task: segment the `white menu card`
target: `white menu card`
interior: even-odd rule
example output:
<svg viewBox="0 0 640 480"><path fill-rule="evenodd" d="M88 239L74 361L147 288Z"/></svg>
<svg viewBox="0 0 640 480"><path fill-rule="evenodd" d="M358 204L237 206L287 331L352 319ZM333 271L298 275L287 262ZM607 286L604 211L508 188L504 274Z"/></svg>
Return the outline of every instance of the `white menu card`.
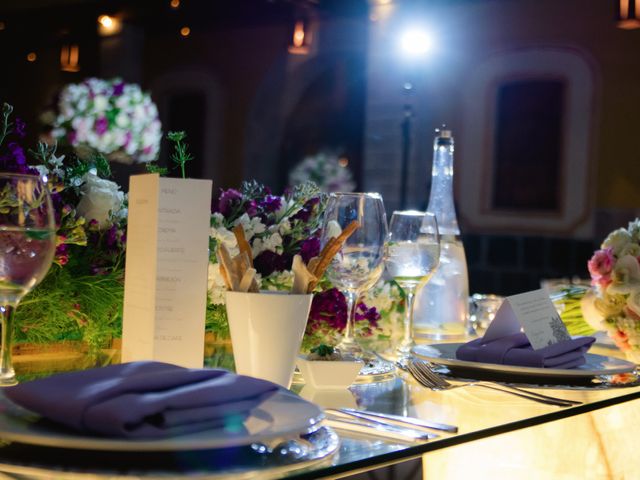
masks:
<svg viewBox="0 0 640 480"><path fill-rule="evenodd" d="M546 290L542 289L506 297L496 314L494 319L487 329L483 338L486 342L523 331L534 349L536 350L571 338L566 328L552 302Z"/></svg>
<svg viewBox="0 0 640 480"><path fill-rule="evenodd" d="M130 182L126 258L122 350L122 361L155 360L193 368L202 368L204 356L204 338L207 291L207 272L209 260L209 239L212 180L162 178L157 174L132 175Z"/></svg>

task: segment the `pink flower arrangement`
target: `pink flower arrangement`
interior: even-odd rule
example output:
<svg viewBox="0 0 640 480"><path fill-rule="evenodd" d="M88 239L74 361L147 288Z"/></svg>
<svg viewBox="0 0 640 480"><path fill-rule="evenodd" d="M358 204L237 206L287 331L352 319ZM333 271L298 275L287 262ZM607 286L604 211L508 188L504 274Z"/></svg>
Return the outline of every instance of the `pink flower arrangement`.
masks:
<svg viewBox="0 0 640 480"><path fill-rule="evenodd" d="M627 351L640 351L640 218L629 224L628 228L620 228L609 234L587 264L595 291L593 298L594 311L599 315L599 326L603 327L620 349Z"/></svg>
<svg viewBox="0 0 640 480"><path fill-rule="evenodd" d="M593 284L605 288L611 283L611 275L615 261L612 249L611 248L607 248L596 251L593 256L588 262L588 269L591 276Z"/></svg>

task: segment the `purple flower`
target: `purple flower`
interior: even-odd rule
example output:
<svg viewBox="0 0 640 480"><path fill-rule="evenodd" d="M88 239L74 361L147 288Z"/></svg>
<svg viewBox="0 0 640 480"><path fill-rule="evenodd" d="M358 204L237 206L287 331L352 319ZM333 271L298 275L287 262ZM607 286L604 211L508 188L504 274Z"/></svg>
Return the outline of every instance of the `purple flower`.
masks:
<svg viewBox="0 0 640 480"><path fill-rule="evenodd" d="M74 130L70 130L67 134L67 138L69 143L73 145L74 144L75 144L77 137L77 132Z"/></svg>
<svg viewBox="0 0 640 480"><path fill-rule="evenodd" d="M314 237L310 237L303 241L300 250L300 254L305 263L308 263L310 259L319 255L320 251L320 242L318 238Z"/></svg>
<svg viewBox="0 0 640 480"><path fill-rule="evenodd" d="M293 221L294 220L300 220L303 222L308 222L315 206L319 204L320 199L316 197L309 199L297 213L291 217Z"/></svg>
<svg viewBox="0 0 640 480"><path fill-rule="evenodd" d="M348 315L347 310L347 303L343 294L336 287L319 293L314 296L309 316L308 331L312 332L326 325L327 326L338 331L342 331L346 327Z"/></svg>
<svg viewBox="0 0 640 480"><path fill-rule="evenodd" d="M103 135L108 131L109 123L107 118L103 116L98 119L95 123L95 130L98 135Z"/></svg>
<svg viewBox="0 0 640 480"><path fill-rule="evenodd" d="M21 119L16 117L15 122L14 131L16 135L20 138L24 138L26 134L26 126L25 122Z"/></svg>
<svg viewBox="0 0 640 480"><path fill-rule="evenodd" d="M225 216L229 215L235 207L239 205L242 200L242 194L238 191L234 189L229 189L222 192L218 202L218 212Z"/></svg>
<svg viewBox="0 0 640 480"><path fill-rule="evenodd" d="M7 145L11 156L17 165L26 165L26 157L23 149L18 143L12 142Z"/></svg>
<svg viewBox="0 0 640 480"><path fill-rule="evenodd" d="M267 276L276 271L281 271L289 269L291 265L291 260L289 256L278 254L269 250L265 250L254 259L254 266L258 272L263 276Z"/></svg>
<svg viewBox="0 0 640 480"><path fill-rule="evenodd" d="M381 316L375 307L368 308L366 304L362 302L357 304L355 314L355 321L368 321L369 325L365 328L363 333L366 335L370 335L372 333L372 329L378 327L378 321L380 320Z"/></svg>
<svg viewBox="0 0 640 480"><path fill-rule="evenodd" d="M110 248L117 247L117 242L118 238L117 234L118 232L117 226L114 224L107 230L106 235L106 245Z"/></svg>
<svg viewBox="0 0 640 480"><path fill-rule="evenodd" d="M124 90L125 83L123 82L119 82L121 83L114 84L113 87L113 95L116 96L120 96L123 94Z"/></svg>
<svg viewBox="0 0 640 480"><path fill-rule="evenodd" d="M254 200L250 200L245 206L246 212L249 217L254 217L257 215L258 211L258 206L256 201Z"/></svg>
<svg viewBox="0 0 640 480"><path fill-rule="evenodd" d="M276 212L281 207L282 203L281 198L277 196L275 196L268 194L264 199L259 205L261 209L265 212L270 213Z"/></svg>

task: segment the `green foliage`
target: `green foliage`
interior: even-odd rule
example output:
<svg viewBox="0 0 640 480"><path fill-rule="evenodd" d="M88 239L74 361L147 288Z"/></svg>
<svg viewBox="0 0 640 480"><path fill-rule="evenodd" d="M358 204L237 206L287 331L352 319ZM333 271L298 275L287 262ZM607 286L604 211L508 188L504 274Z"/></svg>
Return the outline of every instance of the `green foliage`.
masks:
<svg viewBox="0 0 640 480"><path fill-rule="evenodd" d="M108 344L110 339L121 336L121 327L123 296L123 273L121 269L100 275L78 275L69 269L54 265L41 284L24 298L16 312L15 340L19 342L40 343L49 343L67 340L80 340L86 342L90 354L94 355Z"/></svg>
<svg viewBox="0 0 640 480"><path fill-rule="evenodd" d="M570 335L577 336L592 335L596 332L585 320L582 312L581 301L588 290L588 288L580 286L568 286L555 293L551 296L553 302L560 314L560 316Z"/></svg>
<svg viewBox="0 0 640 480"><path fill-rule="evenodd" d="M187 162L193 160L194 157L188 151L188 145L182 141L186 138L186 134L183 130L178 132L169 132L167 135L168 140L174 144L174 151L171 156L171 159L176 166L180 169L182 178L186 178L185 165Z"/></svg>
<svg viewBox="0 0 640 480"><path fill-rule="evenodd" d="M230 338L229 326L227 317L226 306L222 304L213 304L208 301L207 303L207 307L205 323L205 329L207 332L211 332L215 334L218 339L226 339Z"/></svg>
<svg viewBox="0 0 640 480"><path fill-rule="evenodd" d="M314 353L321 357L331 356L333 354L335 350L333 346L328 345L324 344L321 344L313 348L310 349L311 353Z"/></svg>

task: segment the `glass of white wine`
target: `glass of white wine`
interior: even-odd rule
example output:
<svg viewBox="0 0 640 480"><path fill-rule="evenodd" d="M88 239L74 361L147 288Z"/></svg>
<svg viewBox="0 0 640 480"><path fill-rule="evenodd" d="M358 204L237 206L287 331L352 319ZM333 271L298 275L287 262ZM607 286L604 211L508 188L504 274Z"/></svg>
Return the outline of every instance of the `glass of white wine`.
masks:
<svg viewBox="0 0 640 480"><path fill-rule="evenodd" d="M0 359L0 387L17 384L12 361L12 344L14 312L22 298L43 279L51 265L55 251L56 230L52 204L45 181L35 175L0 173L0 304L1 336Z"/></svg>
<svg viewBox="0 0 640 480"><path fill-rule="evenodd" d="M403 337L396 349L396 353L399 359L407 359L415 343L413 337L413 319L414 303L416 291L427 283L438 265L440 253L440 240L437 222L435 215L413 210L406 211L395 211L390 219L389 234L386 252L385 265L389 274L404 291L406 299L403 327Z"/></svg>

